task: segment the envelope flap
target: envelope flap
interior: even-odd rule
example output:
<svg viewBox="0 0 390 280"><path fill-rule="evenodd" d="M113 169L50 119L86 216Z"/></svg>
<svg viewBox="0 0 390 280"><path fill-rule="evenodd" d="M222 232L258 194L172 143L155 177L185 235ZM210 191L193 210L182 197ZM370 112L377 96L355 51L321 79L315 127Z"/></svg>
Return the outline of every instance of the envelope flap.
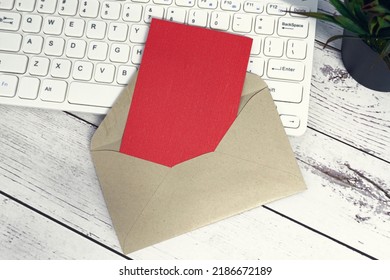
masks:
<svg viewBox="0 0 390 280"><path fill-rule="evenodd" d="M253 95L239 115L218 146L216 151L234 156L235 157L251 161L280 171L284 171L300 177L301 173L297 164L289 142L272 98L267 87L263 89L259 94ZM257 85L264 83L258 76L252 76L247 80L246 87L255 90Z"/></svg>
<svg viewBox="0 0 390 280"><path fill-rule="evenodd" d="M109 150L118 151L120 147L122 136L125 128L127 117L129 110L136 82L137 76L137 72L128 85L123 91L117 99L112 108L102 122L99 127L96 131L92 138L91 145L91 150Z"/></svg>

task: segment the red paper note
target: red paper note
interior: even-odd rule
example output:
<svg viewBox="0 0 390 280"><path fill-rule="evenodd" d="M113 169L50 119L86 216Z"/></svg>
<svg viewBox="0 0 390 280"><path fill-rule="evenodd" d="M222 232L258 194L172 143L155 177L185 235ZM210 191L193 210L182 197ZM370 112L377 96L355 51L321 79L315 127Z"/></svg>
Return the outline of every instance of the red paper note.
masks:
<svg viewBox="0 0 390 280"><path fill-rule="evenodd" d="M240 97L242 92L243 85L252 42L251 38L190 26L153 19L146 44L121 145L120 152L136 157L171 167L185 161L206 153L213 152L237 116Z"/></svg>

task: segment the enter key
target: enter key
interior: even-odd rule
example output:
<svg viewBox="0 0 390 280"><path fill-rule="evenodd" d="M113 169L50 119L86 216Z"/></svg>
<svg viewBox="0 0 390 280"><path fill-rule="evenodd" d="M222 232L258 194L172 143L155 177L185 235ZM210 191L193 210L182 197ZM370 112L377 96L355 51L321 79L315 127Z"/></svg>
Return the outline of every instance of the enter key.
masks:
<svg viewBox="0 0 390 280"><path fill-rule="evenodd" d="M270 78L281 79L286 80L301 81L304 79L305 67L303 63L298 61L293 61L274 59L270 59L268 62L267 76Z"/></svg>

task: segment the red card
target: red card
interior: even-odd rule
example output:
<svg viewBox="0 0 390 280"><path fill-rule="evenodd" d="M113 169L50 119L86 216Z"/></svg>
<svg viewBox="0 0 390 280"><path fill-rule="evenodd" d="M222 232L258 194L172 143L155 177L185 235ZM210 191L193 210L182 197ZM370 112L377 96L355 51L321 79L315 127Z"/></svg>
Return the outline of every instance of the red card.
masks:
<svg viewBox="0 0 390 280"><path fill-rule="evenodd" d="M214 151L217 146L237 116L239 103L243 85L252 42L250 38L166 21L153 19L150 28L145 48L121 145L120 152L170 167L203 154Z"/></svg>

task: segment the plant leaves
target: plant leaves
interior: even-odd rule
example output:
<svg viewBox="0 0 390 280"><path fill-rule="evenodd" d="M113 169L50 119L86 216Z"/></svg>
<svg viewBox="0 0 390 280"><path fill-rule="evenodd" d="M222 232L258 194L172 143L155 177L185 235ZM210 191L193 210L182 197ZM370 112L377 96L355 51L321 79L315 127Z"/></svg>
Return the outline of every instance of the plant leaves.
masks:
<svg viewBox="0 0 390 280"><path fill-rule="evenodd" d="M360 40L361 38L357 36L349 35L335 35L331 37L326 41L325 45L324 43L324 48L325 48L332 42L336 40L338 40L344 38L358 39Z"/></svg>
<svg viewBox="0 0 390 280"><path fill-rule="evenodd" d="M332 23L337 24L337 23L333 17L332 15L325 14L317 12L296 12L290 11L290 13L293 13L302 15L314 18L321 20L327 21Z"/></svg>
<svg viewBox="0 0 390 280"><path fill-rule="evenodd" d="M390 55L390 41L388 41L384 47L381 53L380 54L381 58L383 59L388 56Z"/></svg>
<svg viewBox="0 0 390 280"><path fill-rule="evenodd" d="M350 19L343 16L334 16L335 21L342 27L350 31L359 35L367 35L368 33L367 31L362 28L355 22Z"/></svg>
<svg viewBox="0 0 390 280"><path fill-rule="evenodd" d="M353 20L355 19L353 14L352 14L350 10L348 10L344 3L339 0L330 0L331 3L341 15L342 15Z"/></svg>

